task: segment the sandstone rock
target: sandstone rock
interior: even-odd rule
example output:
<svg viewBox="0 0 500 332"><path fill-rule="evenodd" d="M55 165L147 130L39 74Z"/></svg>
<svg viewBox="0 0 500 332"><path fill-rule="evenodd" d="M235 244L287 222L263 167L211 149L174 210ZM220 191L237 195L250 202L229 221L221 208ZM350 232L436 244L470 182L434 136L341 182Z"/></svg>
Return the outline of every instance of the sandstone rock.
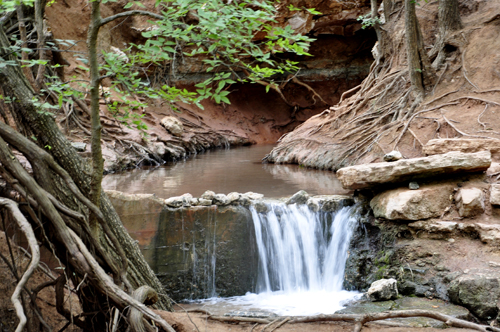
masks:
<svg viewBox="0 0 500 332"><path fill-rule="evenodd" d="M204 192L201 196L201 198L202 198L206 200L213 200L214 196L215 196L215 192L208 190Z"/></svg>
<svg viewBox="0 0 500 332"><path fill-rule="evenodd" d="M453 139L433 139L428 141L423 148L423 152L427 155L433 155L446 153L452 151L457 151L465 153L473 153L481 151L490 151L494 157L498 157L500 154L500 140L496 139L484 139L457 138Z"/></svg>
<svg viewBox="0 0 500 332"><path fill-rule="evenodd" d="M337 176L345 189L357 189L366 188L382 184L408 181L419 178L426 178L445 174L465 172L475 172L484 171L491 165L491 154L487 150L482 152L472 153L451 152L441 155L435 155L428 157L409 159L404 159L394 162L385 162L352 166L343 168L337 171Z"/></svg>
<svg viewBox="0 0 500 332"><path fill-rule="evenodd" d="M400 188L383 192L377 195L370 201L370 205L376 218L383 218L391 220L418 220L438 217L443 213L444 209L450 205L449 197L453 189L451 185L433 185L424 187L417 190L412 190L405 188Z"/></svg>
<svg viewBox="0 0 500 332"><path fill-rule="evenodd" d="M493 205L500 205L500 184L492 184L490 188L490 203Z"/></svg>
<svg viewBox="0 0 500 332"><path fill-rule="evenodd" d="M241 195L239 193L235 192L232 192L228 194L227 197L230 203L232 203L239 200L239 199Z"/></svg>
<svg viewBox="0 0 500 332"><path fill-rule="evenodd" d="M214 204L222 206L225 206L230 204L230 200L228 199L226 195L222 194L216 194L213 198L213 200L212 200Z"/></svg>
<svg viewBox="0 0 500 332"><path fill-rule="evenodd" d="M423 230L427 233L434 233L439 235L443 238L448 237L450 233L451 233L458 229L460 223L447 221L427 222L419 221L412 223L408 224L408 226L416 231Z"/></svg>
<svg viewBox="0 0 500 332"><path fill-rule="evenodd" d="M397 280L390 278L392 279L381 279L376 281L372 283L367 293L369 298L372 302L379 301L385 301L389 300L396 299L398 295L397 284Z"/></svg>
<svg viewBox="0 0 500 332"><path fill-rule="evenodd" d="M497 316L498 312L497 302L500 296L500 284L497 276L480 274L478 275L463 275L452 281L449 288L448 293L451 302L462 305L469 309L471 313L484 320L493 319Z"/></svg>
<svg viewBox="0 0 500 332"><path fill-rule="evenodd" d="M493 246L497 246L500 245L500 225L495 225L478 223L474 225L477 232L478 232L480 240L483 242Z"/></svg>
<svg viewBox="0 0 500 332"><path fill-rule="evenodd" d="M402 154L398 151L395 150L390 152L389 153L384 155L383 160L386 162L390 162L399 160L404 158L403 157Z"/></svg>
<svg viewBox="0 0 500 332"><path fill-rule="evenodd" d="M177 208L183 206L184 200L182 197L178 196L174 197L171 197L167 199L165 199L165 203L167 206Z"/></svg>
<svg viewBox="0 0 500 332"><path fill-rule="evenodd" d="M175 117L171 116L167 116L163 118L162 118L161 122L160 122L163 127L173 135L176 136L182 136L184 130L182 122Z"/></svg>
<svg viewBox="0 0 500 332"><path fill-rule="evenodd" d="M287 204L306 204L309 198L309 194L305 191L304 190L300 190L300 191L296 193L285 202Z"/></svg>
<svg viewBox="0 0 500 332"><path fill-rule="evenodd" d="M264 196L263 194L251 192L248 192L244 194L243 195L252 200L258 200L263 198Z"/></svg>
<svg viewBox="0 0 500 332"><path fill-rule="evenodd" d="M207 199L203 198L199 198L198 201L198 205L203 206L208 206L212 205L212 200Z"/></svg>
<svg viewBox="0 0 500 332"><path fill-rule="evenodd" d="M495 175L500 173L500 163L494 162L493 161L488 169L487 168L486 175L491 176Z"/></svg>
<svg viewBox="0 0 500 332"><path fill-rule="evenodd" d="M484 213L484 195L481 189L475 188L461 188L456 195L455 198L456 203L459 210L459 215L462 217L472 217Z"/></svg>

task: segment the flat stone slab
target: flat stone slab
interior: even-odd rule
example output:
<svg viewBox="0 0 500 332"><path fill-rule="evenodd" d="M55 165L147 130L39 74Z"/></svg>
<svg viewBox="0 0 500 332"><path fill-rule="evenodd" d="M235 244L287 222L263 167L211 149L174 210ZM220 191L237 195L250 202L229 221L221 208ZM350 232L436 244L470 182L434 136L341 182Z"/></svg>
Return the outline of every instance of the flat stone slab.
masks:
<svg viewBox="0 0 500 332"><path fill-rule="evenodd" d="M486 171L489 167L491 163L491 154L488 150L475 153L453 152L437 155L411 159L404 159L393 162L386 162L358 165L343 168L337 171L337 176L345 189L359 189L372 187L384 184L404 182L417 179L434 177L440 175L467 172L475 172Z"/></svg>
<svg viewBox="0 0 500 332"><path fill-rule="evenodd" d="M481 151L490 151L495 158L500 156L500 139L476 139L456 138L454 139L433 139L428 141L423 148L423 152L427 155L431 155L442 154L452 151L456 151L466 153L473 153Z"/></svg>

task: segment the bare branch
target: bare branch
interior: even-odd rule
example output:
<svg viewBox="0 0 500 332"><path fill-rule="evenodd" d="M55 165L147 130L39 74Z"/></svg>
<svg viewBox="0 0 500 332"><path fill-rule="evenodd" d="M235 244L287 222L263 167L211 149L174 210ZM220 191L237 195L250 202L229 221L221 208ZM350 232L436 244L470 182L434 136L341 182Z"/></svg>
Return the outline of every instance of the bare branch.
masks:
<svg viewBox="0 0 500 332"><path fill-rule="evenodd" d="M115 20L120 18L138 15L148 16L154 18L161 20L165 18L163 15L161 15L154 13L146 11L140 10L130 10L132 11L128 11L113 15L103 19L101 19L99 26L102 26Z"/></svg>

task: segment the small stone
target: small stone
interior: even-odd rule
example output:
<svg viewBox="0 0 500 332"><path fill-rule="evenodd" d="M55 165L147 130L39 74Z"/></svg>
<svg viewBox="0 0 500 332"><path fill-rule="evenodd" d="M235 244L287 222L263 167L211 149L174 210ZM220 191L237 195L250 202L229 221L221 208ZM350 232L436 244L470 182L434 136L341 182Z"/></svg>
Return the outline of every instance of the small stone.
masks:
<svg viewBox="0 0 500 332"><path fill-rule="evenodd" d="M296 193L290 198L286 201L286 204L306 204L309 198L309 194L305 191L304 190L300 190L300 191Z"/></svg>
<svg viewBox="0 0 500 332"><path fill-rule="evenodd" d="M179 196L175 196L177 197L171 197L165 200L165 203L167 206L177 208L183 206L183 202L184 202L183 198Z"/></svg>
<svg viewBox="0 0 500 332"><path fill-rule="evenodd" d="M82 152L86 151L86 145L88 144L81 142L71 142L72 147L76 149L77 151Z"/></svg>
<svg viewBox="0 0 500 332"><path fill-rule="evenodd" d="M244 195L241 195L238 201L241 206L247 207L251 205L251 201L248 197L243 194Z"/></svg>
<svg viewBox="0 0 500 332"><path fill-rule="evenodd" d="M384 154L383 160L387 162L397 161L398 160L403 159L403 158L402 154L398 151L394 151L396 150L390 152L385 155Z"/></svg>
<svg viewBox="0 0 500 332"><path fill-rule="evenodd" d="M228 205L230 204L230 200L228 199L226 195L222 194L216 194L213 198L213 203L217 205L224 206Z"/></svg>
<svg viewBox="0 0 500 332"><path fill-rule="evenodd" d="M201 198L202 198L206 200L213 200L214 196L215 196L215 192L208 190L204 192L201 196Z"/></svg>
<svg viewBox="0 0 500 332"><path fill-rule="evenodd" d="M308 202L307 200L307 204L309 208L309 209L315 212L319 211L320 207L318 200L317 200L313 198L309 198Z"/></svg>
<svg viewBox="0 0 500 332"><path fill-rule="evenodd" d="M231 203L238 201L241 195L239 193L235 192L232 192L227 195L227 198L230 202Z"/></svg>
<svg viewBox="0 0 500 332"><path fill-rule="evenodd" d="M169 132L173 135L176 136L182 136L184 130L182 122L175 117L171 116L166 116L160 121L161 125Z"/></svg>
<svg viewBox="0 0 500 332"><path fill-rule="evenodd" d="M409 185L409 189L412 190L418 190L419 188L419 186L417 182L410 182Z"/></svg>
<svg viewBox="0 0 500 332"><path fill-rule="evenodd" d="M484 203L484 195L481 189L475 188L468 188L470 189L461 188L458 192L455 197L455 201L457 202L458 212L461 217L473 217L480 214L484 213L485 206Z"/></svg>
<svg viewBox="0 0 500 332"><path fill-rule="evenodd" d="M251 200L258 200L263 198L264 196L263 194L251 192L246 192L248 193L242 194L244 195Z"/></svg>
<svg viewBox="0 0 500 332"><path fill-rule="evenodd" d="M191 198L191 205L194 206L198 206L199 204L199 199L197 198Z"/></svg>
<svg viewBox="0 0 500 332"><path fill-rule="evenodd" d="M493 205L500 205L500 184L492 184L490 188L490 203Z"/></svg>
<svg viewBox="0 0 500 332"><path fill-rule="evenodd" d="M385 301L389 300L396 299L398 295L397 282L395 279L391 278L392 279L381 279L376 281L372 283L367 293L369 298L372 302L379 301Z"/></svg>
<svg viewBox="0 0 500 332"><path fill-rule="evenodd" d="M208 206L212 205L212 200L201 198L199 198L198 201L198 205L203 206Z"/></svg>
<svg viewBox="0 0 500 332"><path fill-rule="evenodd" d="M450 237L447 241L451 243L454 243L455 241L455 239L451 238Z"/></svg>
<svg viewBox="0 0 500 332"><path fill-rule="evenodd" d="M254 207L257 212L260 213L267 213L269 211L269 207L264 203L260 201L258 201L254 203Z"/></svg>
<svg viewBox="0 0 500 332"><path fill-rule="evenodd" d="M188 207L192 205L192 201L193 197L191 194L187 193L180 196L181 197L183 201L183 205L184 207Z"/></svg>

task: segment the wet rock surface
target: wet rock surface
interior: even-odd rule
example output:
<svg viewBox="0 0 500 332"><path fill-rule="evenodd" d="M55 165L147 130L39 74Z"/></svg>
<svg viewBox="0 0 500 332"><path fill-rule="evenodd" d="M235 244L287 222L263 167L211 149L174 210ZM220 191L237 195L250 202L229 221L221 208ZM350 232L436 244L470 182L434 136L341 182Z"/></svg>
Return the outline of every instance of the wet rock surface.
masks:
<svg viewBox="0 0 500 332"><path fill-rule="evenodd" d="M451 301L462 305L469 309L474 315L483 320L488 320L496 318L499 310L498 305L498 301L500 297L500 286L499 279L500 275L490 275L477 274L473 275L463 275L451 282L449 290L449 296Z"/></svg>
<svg viewBox="0 0 500 332"><path fill-rule="evenodd" d="M367 188L379 185L409 181L419 178L428 178L444 174L448 175L453 173L474 172L486 171L491 163L491 154L487 150L482 152L472 153L450 152L445 154L419 158L409 159L405 159L393 162L388 162L368 164L346 167L337 171L337 175L344 188L349 189L358 189Z"/></svg>
<svg viewBox="0 0 500 332"><path fill-rule="evenodd" d="M386 301L376 302L364 301L351 305L346 308L336 312L339 314L359 314L374 313L395 310L409 310L413 309L428 310L437 312L461 319L469 319L469 314L468 310L460 306L454 305L442 300L436 299L431 300L426 298L404 297L393 301ZM430 318L418 318L400 318L392 319L389 321L408 327L446 327L445 323L431 319Z"/></svg>

